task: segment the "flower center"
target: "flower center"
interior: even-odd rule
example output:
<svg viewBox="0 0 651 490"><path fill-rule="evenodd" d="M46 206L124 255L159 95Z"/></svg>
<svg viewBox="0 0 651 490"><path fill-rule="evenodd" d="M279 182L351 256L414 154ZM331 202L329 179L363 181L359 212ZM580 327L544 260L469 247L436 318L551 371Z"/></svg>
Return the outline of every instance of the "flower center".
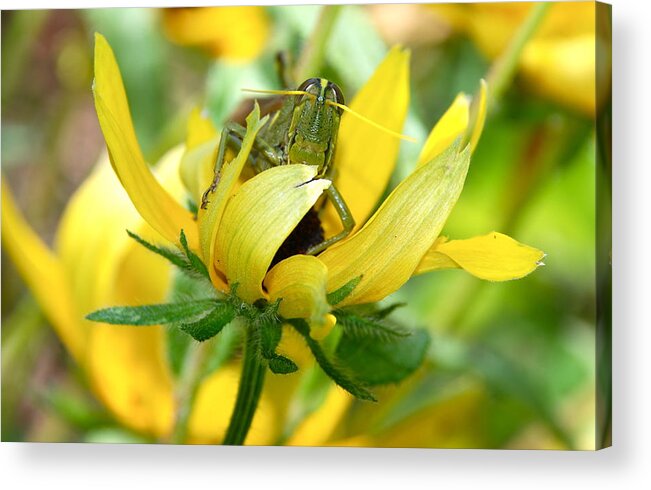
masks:
<svg viewBox="0 0 651 490"><path fill-rule="evenodd" d="M321 225L320 219L316 210L312 207L281 245L274 257L271 263L270 268L279 262L291 256L299 254L303 254L311 247L323 242L324 238L324 231Z"/></svg>

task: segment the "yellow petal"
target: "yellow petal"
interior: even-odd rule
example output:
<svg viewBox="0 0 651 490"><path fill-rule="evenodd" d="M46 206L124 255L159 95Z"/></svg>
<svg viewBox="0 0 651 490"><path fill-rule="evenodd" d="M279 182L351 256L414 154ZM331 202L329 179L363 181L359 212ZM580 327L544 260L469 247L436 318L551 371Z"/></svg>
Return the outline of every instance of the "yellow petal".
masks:
<svg viewBox="0 0 651 490"><path fill-rule="evenodd" d="M328 291L334 291L355 278L362 276L360 283L340 305L378 301L396 290L409 279L418 264L438 235L461 192L469 164L470 148L458 153L458 143L432 161L416 170L396 188L364 227L354 236L345 242L337 244L323 252L319 257L327 266L329 272Z"/></svg>
<svg viewBox="0 0 651 490"><path fill-rule="evenodd" d="M484 79L480 80L479 100L472 102L476 104L476 113L470 139L471 152L474 152L479 140L484 127L487 111L487 94L488 90L486 82Z"/></svg>
<svg viewBox="0 0 651 490"><path fill-rule="evenodd" d="M300 425L287 443L287 445L294 446L318 446L323 445L329 440L340 421L353 400L355 398L337 386L332 385L325 401L320 408L305 419Z"/></svg>
<svg viewBox="0 0 651 490"><path fill-rule="evenodd" d="M257 134L267 120L267 116L261 119L259 106L255 104L254 109L247 118L247 130L238 155L232 160L224 163L220 173L219 183L215 191L209 194L207 209L200 209L198 216L201 249L204 260L208 267L212 280L216 287L223 286L223 282L215 270L214 266L216 262L215 256L216 252L215 245L217 235L227 203L237 183L240 175L249 155Z"/></svg>
<svg viewBox="0 0 651 490"><path fill-rule="evenodd" d="M61 263L30 227L16 206L10 189L3 176L2 181L2 241L6 251L12 259L65 346L77 361L82 360L87 334L79 320L80 316L75 307L68 282Z"/></svg>
<svg viewBox="0 0 651 490"><path fill-rule="evenodd" d="M221 443L227 429L235 402L239 383L240 369L237 365L227 365L210 375L201 385L189 421L189 442L195 444L212 444ZM248 434L244 443L251 445L267 445L272 444L277 433L277 417L273 405L263 391L263 393L256 411Z"/></svg>
<svg viewBox="0 0 651 490"><path fill-rule="evenodd" d="M218 269L225 271L230 285L238 284L237 295L249 303L266 296L262 290L262 281L277 250L307 212L314 204L331 182L325 179L311 180L316 176L317 167L294 164L272 168L261 173L244 183L237 193L228 201L217 236L216 247L216 257Z"/></svg>
<svg viewBox="0 0 651 490"><path fill-rule="evenodd" d="M359 229L367 219L385 190L395 166L399 148L400 140L344 112L341 120L335 158L335 184L349 207ZM357 112L391 130L400 132L407 114L409 102L409 52L398 47L394 47L374 73L350 103L350 107ZM341 222L329 202L324 219L324 226L327 236L341 229Z"/></svg>
<svg viewBox="0 0 651 490"><path fill-rule="evenodd" d="M325 316L330 310L326 297L327 268L322 262L313 256L301 255L295 255L284 260L275 265L266 276L264 283L271 302L282 298L279 308L279 313L285 318L304 318L309 320L311 324L317 328L325 326Z"/></svg>
<svg viewBox="0 0 651 490"><path fill-rule="evenodd" d="M464 240L437 241L424 257L416 270L417 274L435 270L454 268L462 268L478 278L493 281L503 281L521 278L536 269L545 255L542 251L520 243L506 235L494 231L488 234Z"/></svg>
<svg viewBox="0 0 651 490"><path fill-rule="evenodd" d="M430 161L441 153L453 143L455 139L464 133L468 126L470 101L467 95L459 93L452 104L439 120L430 133L423 148L420 153L417 166L419 167Z"/></svg>
<svg viewBox="0 0 651 490"><path fill-rule="evenodd" d="M212 181L216 155L220 137L216 129L207 115L202 113L200 107L195 107L191 112L188 119L186 141L186 149L180 162L180 175L185 186L197 205L200 204L202 195Z"/></svg>
<svg viewBox="0 0 651 490"><path fill-rule="evenodd" d="M216 156L218 149L219 139L218 135L210 139L191 148L188 147L182 157L179 169L181 178L185 187L194 200L198 207L200 206L203 194L211 183L214 176L214 169Z"/></svg>
<svg viewBox="0 0 651 490"><path fill-rule="evenodd" d="M186 141L186 148L191 149L212 139L217 135L217 131L215 127L207 114L202 111L200 107L194 107L188 119Z"/></svg>
<svg viewBox="0 0 651 490"><path fill-rule="evenodd" d="M113 53L106 39L101 34L96 34L94 95L97 114L114 169L135 206L146 221L164 237L172 243L178 243L181 228L185 231L190 246L195 250L198 246L198 237L197 228L191 213L185 209L168 194L154 177L145 162L136 137L120 72Z"/></svg>
<svg viewBox="0 0 651 490"><path fill-rule="evenodd" d="M269 21L263 7L251 6L233 7L183 8L165 9L163 18L166 35L174 42L181 45L196 46L202 47L214 56L221 56L237 60L253 58L265 47L269 32Z"/></svg>

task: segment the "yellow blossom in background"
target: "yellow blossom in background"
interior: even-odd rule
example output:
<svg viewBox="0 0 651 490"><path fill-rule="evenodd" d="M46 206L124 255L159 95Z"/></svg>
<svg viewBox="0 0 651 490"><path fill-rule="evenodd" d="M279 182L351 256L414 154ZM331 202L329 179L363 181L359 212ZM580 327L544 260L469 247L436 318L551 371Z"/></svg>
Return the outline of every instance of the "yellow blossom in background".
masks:
<svg viewBox="0 0 651 490"><path fill-rule="evenodd" d="M161 241L160 235L149 227L136 211L105 156L96 165L92 173L71 198L59 225L55 249L51 251L30 228L15 205L11 192L4 179L2 191L2 238L5 249L13 259L65 347L85 373L95 394L123 425L144 434L161 439L170 437L175 417L175 385L166 359L164 330L157 326L137 328L95 323L84 318L89 311L111 304L159 303L165 301L171 278L171 266L167 261L143 248L125 234L127 229L150 240ZM188 442L213 443L220 441L229 422L238 382L238 365L231 363L210 376L202 383L189 424ZM257 444L270 444L274 436L274 409L267 395L263 395L248 441ZM183 191L178 175L178 161L182 151L178 148L168 153L156 167L156 176L173 196L182 197Z"/></svg>
<svg viewBox="0 0 651 490"><path fill-rule="evenodd" d="M552 4L541 25L525 47L519 62L520 72L527 88L541 95L548 97L593 117L596 110L596 99L595 4L591 2L559 2ZM535 4L524 2L507 3L437 4L429 6L455 29L470 36L485 56L494 59L502 54L515 33Z"/></svg>
<svg viewBox="0 0 651 490"><path fill-rule="evenodd" d="M172 8L162 9L162 19L165 33L171 41L182 46L197 47L202 49L212 56L238 61L256 58L264 48L269 35L270 27L268 18L263 7L253 6L226 6L224 7L194 7Z"/></svg>

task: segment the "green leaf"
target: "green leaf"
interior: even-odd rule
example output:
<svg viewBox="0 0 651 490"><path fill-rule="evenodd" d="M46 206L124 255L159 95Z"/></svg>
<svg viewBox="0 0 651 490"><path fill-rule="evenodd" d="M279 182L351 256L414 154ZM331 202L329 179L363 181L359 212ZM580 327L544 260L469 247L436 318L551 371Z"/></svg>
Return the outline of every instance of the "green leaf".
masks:
<svg viewBox="0 0 651 490"><path fill-rule="evenodd" d="M220 333L222 329L234 319L236 315L236 309L229 303L217 303L216 307L206 315L194 322L181 324L180 330L188 334L196 340L201 342L209 339Z"/></svg>
<svg viewBox="0 0 651 490"><path fill-rule="evenodd" d="M210 279L209 273L206 266L200 258L193 252L189 248L186 237L183 230L181 230L180 237L180 242L191 267L194 271L205 278Z"/></svg>
<svg viewBox="0 0 651 490"><path fill-rule="evenodd" d="M305 320L301 319L293 319L288 321L304 338L308 346L322 370L338 385L354 396L360 399L370 401L377 401L373 394L364 388L360 383L347 373L345 369L338 366L328 358L318 342L309 336L309 326Z"/></svg>
<svg viewBox="0 0 651 490"><path fill-rule="evenodd" d="M291 360L286 357L280 355L276 355L268 360L270 370L276 374L289 374L294 372L298 370L298 366Z"/></svg>
<svg viewBox="0 0 651 490"><path fill-rule="evenodd" d="M259 323L259 330L261 345L261 352L264 358L271 359L276 356L275 351L281 339L282 331L282 325L278 322L265 321Z"/></svg>
<svg viewBox="0 0 651 490"><path fill-rule="evenodd" d="M327 295L327 300L329 304L333 306L339 303L349 296L357 286L361 280L363 276L360 275L347 283L338 289L332 292Z"/></svg>
<svg viewBox="0 0 651 490"><path fill-rule="evenodd" d="M149 250L163 257L169 261L173 264L182 269L187 269L188 265L181 255L174 250L164 247L159 247L148 242L136 234L128 230L126 230L129 236L135 240L140 244Z"/></svg>
<svg viewBox="0 0 651 490"><path fill-rule="evenodd" d="M364 317L345 310L337 310L333 312L337 320L337 324L341 325L344 331L345 335L363 341L367 340L370 342L394 342L402 338L410 336L410 332L402 328L388 325L372 317Z"/></svg>
<svg viewBox="0 0 651 490"><path fill-rule="evenodd" d="M414 372L423 362L430 340L429 334L420 328L407 337L399 337L391 342L379 342L371 337L362 338L358 336L350 335L345 329L336 351L337 358L349 369L354 373L355 377L370 386L380 385L399 382Z"/></svg>
<svg viewBox="0 0 651 490"><path fill-rule="evenodd" d="M215 300L198 300L181 303L173 303L137 306L112 307L96 311L86 316L87 320L112 324L143 326L165 324L186 321L207 313L214 308L217 303Z"/></svg>

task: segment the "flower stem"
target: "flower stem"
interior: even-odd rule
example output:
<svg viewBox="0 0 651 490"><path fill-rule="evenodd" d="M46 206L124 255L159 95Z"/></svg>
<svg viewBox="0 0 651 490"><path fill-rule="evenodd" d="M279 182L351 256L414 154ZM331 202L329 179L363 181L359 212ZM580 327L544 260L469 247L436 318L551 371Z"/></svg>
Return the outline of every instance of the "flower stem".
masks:
<svg viewBox="0 0 651 490"><path fill-rule="evenodd" d="M490 94L491 104L500 99L503 93L512 81L519 64L523 50L540 25L548 10L551 6L551 2L541 2L533 6L528 16L515 34L505 51L493 65L487 77L487 82L490 89Z"/></svg>
<svg viewBox="0 0 651 490"><path fill-rule="evenodd" d="M242 445L245 440L258 405L264 382L266 367L262 360L258 335L253 325L249 322L246 327L244 355L243 366L236 401L231 418L223 443L225 445Z"/></svg>
<svg viewBox="0 0 651 490"><path fill-rule="evenodd" d="M319 75L323 65L327 44L334 26L343 6L341 5L327 5L323 7L315 28L302 54L298 64L297 72L300 81L310 77L314 77Z"/></svg>

